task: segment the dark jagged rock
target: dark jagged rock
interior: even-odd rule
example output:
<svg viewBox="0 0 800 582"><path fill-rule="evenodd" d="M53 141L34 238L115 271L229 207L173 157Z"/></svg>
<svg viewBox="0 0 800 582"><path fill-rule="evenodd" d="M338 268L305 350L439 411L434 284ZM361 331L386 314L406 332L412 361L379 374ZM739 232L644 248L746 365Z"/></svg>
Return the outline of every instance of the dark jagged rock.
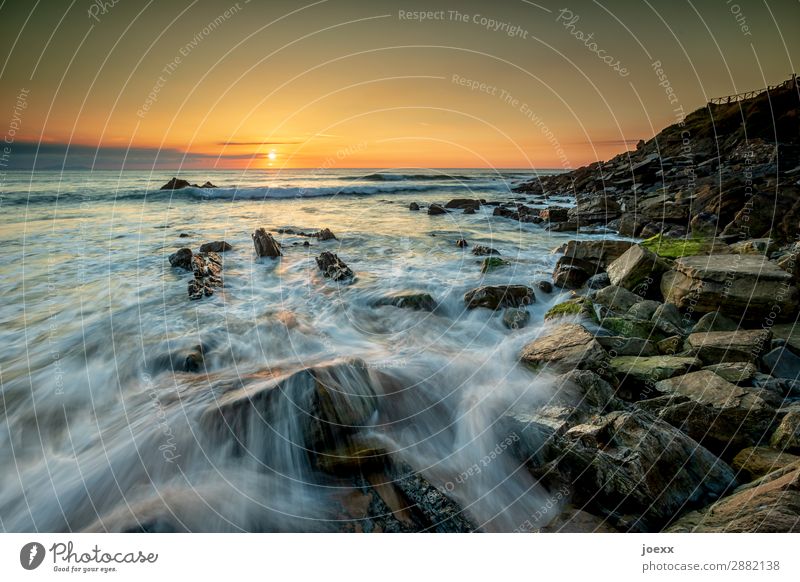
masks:
<svg viewBox="0 0 800 582"><path fill-rule="evenodd" d="M468 242L464 239L458 239L456 242L456 246L459 248L465 248L468 246Z"/></svg>
<svg viewBox="0 0 800 582"><path fill-rule="evenodd" d="M257 256L262 257L268 257L275 258L281 256L280 245L264 228L258 228L252 235Z"/></svg>
<svg viewBox="0 0 800 582"><path fill-rule="evenodd" d="M192 270L192 258L193 254L190 248L182 248L170 255L168 259L172 267L182 268L186 270Z"/></svg>
<svg viewBox="0 0 800 582"><path fill-rule="evenodd" d="M427 211L428 215L440 215L445 214L449 211L439 204L435 204L430 204Z"/></svg>
<svg viewBox="0 0 800 582"><path fill-rule="evenodd" d="M175 190L184 188L188 187L201 188L215 188L217 187L207 180L202 186L197 184L193 184L185 180L174 177L170 180L159 189L164 190Z"/></svg>
<svg viewBox="0 0 800 582"><path fill-rule="evenodd" d="M498 286L484 286L473 289L467 292L463 297L468 309L474 309L480 307L495 310L502 307L521 307L535 302L535 296L532 289L526 286L520 285L502 285Z"/></svg>
<svg viewBox="0 0 800 582"><path fill-rule="evenodd" d="M418 211L421 209L420 208L419 204L415 202L411 202L409 206L409 210L414 211Z"/></svg>
<svg viewBox="0 0 800 582"><path fill-rule="evenodd" d="M552 293L553 289L553 285L550 281L544 280L540 280L536 282L536 287L540 290L547 294Z"/></svg>
<svg viewBox="0 0 800 582"><path fill-rule="evenodd" d="M214 242L205 243L201 245L199 249L201 253L208 252L212 252L219 253L229 251L234 247L225 241L212 241Z"/></svg>
<svg viewBox="0 0 800 582"><path fill-rule="evenodd" d="M519 329L526 326L530 319L530 315L527 310L519 308L507 308L503 314L503 322L506 327L510 329Z"/></svg>
<svg viewBox="0 0 800 582"><path fill-rule="evenodd" d="M312 233L300 231L293 229L278 229L277 232L281 234L286 234L310 238L316 238L322 241L333 240L337 240L337 238L329 228L324 228L320 230Z"/></svg>
<svg viewBox="0 0 800 582"><path fill-rule="evenodd" d="M481 205L480 200L474 199L469 199L460 198L456 199L452 199L445 204L445 208L450 209L464 209L471 208L475 210L479 209Z"/></svg>
<svg viewBox="0 0 800 582"><path fill-rule="evenodd" d="M496 255L500 255L500 252L490 247L483 245L477 245L473 247L472 252L475 255L479 256Z"/></svg>
<svg viewBox="0 0 800 582"><path fill-rule="evenodd" d="M434 311L436 308L436 303L433 297L427 293L404 293L382 298L375 302L375 306L395 306L395 307L426 311Z"/></svg>
<svg viewBox="0 0 800 582"><path fill-rule="evenodd" d="M190 300L195 300L210 296L214 294L214 289L223 286L223 280L221 275L222 269L222 259L217 253L211 252L197 253L192 256L192 270L195 277L188 283L188 292Z"/></svg>
<svg viewBox="0 0 800 582"><path fill-rule="evenodd" d="M535 369L547 368L558 373L562 373L577 369L587 369L591 370L604 366L608 356L606 352L589 331L581 325L570 323L561 325L524 346L520 360Z"/></svg>
<svg viewBox="0 0 800 582"><path fill-rule="evenodd" d="M328 251L324 251L316 259L317 264L324 276L338 282L345 282L354 278L354 272L335 254Z"/></svg>

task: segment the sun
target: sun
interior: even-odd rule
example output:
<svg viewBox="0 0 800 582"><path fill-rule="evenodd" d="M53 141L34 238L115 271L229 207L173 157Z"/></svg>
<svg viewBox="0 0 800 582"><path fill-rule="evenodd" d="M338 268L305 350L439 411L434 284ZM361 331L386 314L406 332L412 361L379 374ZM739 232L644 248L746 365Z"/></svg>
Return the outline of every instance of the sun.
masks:
<svg viewBox="0 0 800 582"><path fill-rule="evenodd" d="M275 150L271 150L267 155L267 157L270 161L274 161L277 157L277 152L276 154Z"/></svg>

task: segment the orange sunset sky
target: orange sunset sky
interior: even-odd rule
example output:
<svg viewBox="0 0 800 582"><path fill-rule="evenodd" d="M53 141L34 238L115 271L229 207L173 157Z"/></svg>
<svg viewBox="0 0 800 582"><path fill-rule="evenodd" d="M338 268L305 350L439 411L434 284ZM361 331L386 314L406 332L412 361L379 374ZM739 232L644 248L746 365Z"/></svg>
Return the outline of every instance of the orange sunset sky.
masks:
<svg viewBox="0 0 800 582"><path fill-rule="evenodd" d="M0 8L0 43L7 58L0 69L0 128L11 148L11 168L47 168L124 168L460 167L561 168L606 159L674 122L681 109L686 113L704 105L711 97L759 88L789 78L800 57L800 21L797 1L590 2L408 2L327 0L314 2L177 0L173 2L113 1L5 1ZM423 21L413 12L431 11Z"/></svg>

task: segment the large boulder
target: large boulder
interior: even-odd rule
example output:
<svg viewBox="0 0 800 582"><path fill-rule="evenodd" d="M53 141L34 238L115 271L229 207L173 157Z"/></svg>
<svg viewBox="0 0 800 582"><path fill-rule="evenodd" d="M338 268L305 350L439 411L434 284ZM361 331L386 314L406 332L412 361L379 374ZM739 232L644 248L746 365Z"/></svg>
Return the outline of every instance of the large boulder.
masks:
<svg viewBox="0 0 800 582"><path fill-rule="evenodd" d="M172 267L181 268L187 270L192 270L192 260L193 254L190 248L182 248L169 256L168 259Z"/></svg>
<svg viewBox="0 0 800 582"><path fill-rule="evenodd" d="M609 264L624 254L634 243L628 241L612 240L601 239L603 240L570 240L559 250L563 250L563 256L581 260L592 264L594 267L593 271L602 271L606 269Z"/></svg>
<svg viewBox="0 0 800 582"><path fill-rule="evenodd" d="M354 273L336 254L328 251L324 251L316 259L317 264L324 276L338 282L352 281L354 277Z"/></svg>
<svg viewBox="0 0 800 582"><path fill-rule="evenodd" d="M658 415L680 429L711 450L730 458L739 449L758 444L767 439L775 416L775 411L756 389L750 389L732 384L710 370L701 370L684 375L659 381L655 385L656 391L670 396L657 411Z"/></svg>
<svg viewBox="0 0 800 582"><path fill-rule="evenodd" d="M560 455L546 466L548 470L560 476L561 481L570 483L573 494L572 503L596 514L608 516L618 528L630 531L657 531L672 519L676 513L687 508L704 506L721 496L735 483L734 471L695 441L671 426L642 411L616 411L567 430L554 447L561 451Z"/></svg>
<svg viewBox="0 0 800 582"><path fill-rule="evenodd" d="M800 358L785 346L779 346L772 350L762 356L762 364L765 371L774 377L792 380L800 380Z"/></svg>
<svg viewBox="0 0 800 582"><path fill-rule="evenodd" d="M214 241L202 244L199 249L200 252L212 252L219 253L228 251L232 249L232 245L225 241Z"/></svg>
<svg viewBox="0 0 800 582"><path fill-rule="evenodd" d="M642 297L622 287L614 285L610 285L599 290L592 295L592 300L596 303L604 306L617 313L623 314L629 311L634 304L643 301Z"/></svg>
<svg viewBox="0 0 800 582"><path fill-rule="evenodd" d="M701 362L695 358L691 357L669 356L665 355L659 356L644 357L633 355L635 356L618 356L610 360L610 368L620 380L620 395L630 400L635 400L654 392L653 385L658 381L683 375L701 366Z"/></svg>
<svg viewBox="0 0 800 582"><path fill-rule="evenodd" d="M772 436L770 442L771 446L781 451L796 454L800 454L800 406L795 405L789 407L783 419Z"/></svg>
<svg viewBox="0 0 800 582"><path fill-rule="evenodd" d="M707 332L693 333L688 336L686 343L687 347L693 351L702 360L708 365L724 362L754 362L769 348L772 334L769 330L757 329L759 330L741 330L729 332Z"/></svg>
<svg viewBox="0 0 800 582"><path fill-rule="evenodd" d="M793 463L800 461L800 457L769 447L761 446L743 448L734 458L731 465L738 473L741 481L749 482L762 477L770 473Z"/></svg>
<svg viewBox="0 0 800 582"><path fill-rule="evenodd" d="M563 256L558 259L554 269L553 276L553 283L557 286L564 288L577 289L583 286L586 281L594 274L596 268L592 263L571 257Z"/></svg>
<svg viewBox="0 0 800 582"><path fill-rule="evenodd" d="M639 245L634 245L608 266L607 271L612 284L632 290L638 286L644 286L648 289L656 289L661 275L667 268L666 263L658 255Z"/></svg>
<svg viewBox="0 0 800 582"><path fill-rule="evenodd" d="M500 285L496 286L482 286L468 291L464 296L464 300L468 309L473 309L481 307L495 310L499 308L510 307L521 307L535 302L535 295L532 289L523 285Z"/></svg>
<svg viewBox="0 0 800 582"><path fill-rule="evenodd" d="M616 218L620 215L620 206L613 198L604 196L599 196L579 201L576 206L570 209L568 214L570 220L579 224L588 225L600 223L607 223Z"/></svg>
<svg viewBox="0 0 800 582"><path fill-rule="evenodd" d="M522 350L521 361L536 369L543 368L560 373L568 372L577 369L592 369L603 367L607 358L607 353L588 330L581 325L569 323L560 325L526 345Z"/></svg>
<svg viewBox="0 0 800 582"><path fill-rule="evenodd" d="M449 201L445 204L445 208L450 209L466 209L471 208L476 210L481 207L481 202L477 199L473 199L457 198Z"/></svg>
<svg viewBox="0 0 800 582"><path fill-rule="evenodd" d="M774 471L755 481L739 488L731 495L721 499L709 507L682 516L667 529L668 532L682 533L687 532L728 533L744 532L751 533L781 533L800 532L800 461Z"/></svg>
<svg viewBox="0 0 800 582"><path fill-rule="evenodd" d="M264 228L258 228L252 235L257 256L262 257L269 257L273 258L281 256L280 245Z"/></svg>
<svg viewBox="0 0 800 582"><path fill-rule="evenodd" d="M793 284L791 275L763 256L722 254L716 255L684 257L677 260L673 269L665 273L661 280L661 291L666 301L674 304L682 310L689 310L697 314L718 311L727 316L748 321L774 321L792 318L798 307L798 290Z"/></svg>

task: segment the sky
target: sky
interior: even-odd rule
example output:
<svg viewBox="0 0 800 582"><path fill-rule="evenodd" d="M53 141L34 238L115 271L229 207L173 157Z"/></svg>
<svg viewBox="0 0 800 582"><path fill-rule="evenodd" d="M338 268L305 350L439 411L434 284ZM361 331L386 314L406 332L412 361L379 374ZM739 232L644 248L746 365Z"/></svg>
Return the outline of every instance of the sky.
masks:
<svg viewBox="0 0 800 582"><path fill-rule="evenodd" d="M716 97L778 84L800 68L800 4L799 0L543 1L360 1L332 0L286 1L0 0L0 158L8 169L347 168L568 168L611 158Z"/></svg>

